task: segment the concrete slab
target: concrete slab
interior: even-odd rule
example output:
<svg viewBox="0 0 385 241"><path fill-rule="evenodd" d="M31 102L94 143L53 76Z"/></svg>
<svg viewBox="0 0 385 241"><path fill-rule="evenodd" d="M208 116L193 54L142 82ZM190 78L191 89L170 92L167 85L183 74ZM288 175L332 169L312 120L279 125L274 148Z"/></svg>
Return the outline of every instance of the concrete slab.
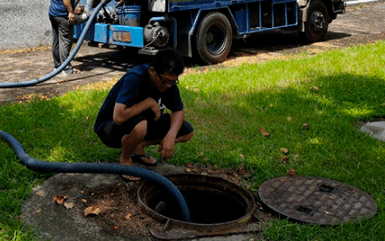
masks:
<svg viewBox="0 0 385 241"><path fill-rule="evenodd" d="M115 205L109 205L115 201L111 199L113 195L119 195L113 190L119 187L124 187L124 193L131 197L136 196L136 189L139 183L127 182L121 179L119 175L101 174L66 174L60 173L50 178L40 185L34 188L34 192L24 204L20 218L24 221L40 230L42 235L41 240L80 241L99 240L103 241L138 240L157 240L148 232L144 232L138 230L148 229L149 225L153 224L152 228L157 228L157 224L151 223L143 223L140 228L135 218L131 218L129 226L123 226L124 218L118 224L114 220L110 220L112 225L98 221L97 217L107 217L106 212L101 211L100 216L94 217L87 217L83 214L85 209L93 200L98 200L101 205L101 209L116 209ZM242 241L259 239L253 231L252 233L230 235L215 237L198 237L188 240L201 241L237 240ZM160 163L155 167L149 167L147 168L164 175L185 173L186 168L164 163ZM128 205L130 209L123 209L119 206L119 213L131 213L139 219L144 220L147 216L135 208L135 202ZM73 205L71 208L67 208L54 202L53 197L58 194L63 195L67 195L68 199ZM122 227L135 230L134 234L123 232ZM117 199L127 201L123 194ZM115 224L121 228L115 230L111 228ZM104 191L107 191L109 197L104 196Z"/></svg>
<svg viewBox="0 0 385 241"><path fill-rule="evenodd" d="M373 122L367 123L360 128L361 132L367 133L371 135L373 137L382 141L385 141L385 121L379 121L377 122Z"/></svg>

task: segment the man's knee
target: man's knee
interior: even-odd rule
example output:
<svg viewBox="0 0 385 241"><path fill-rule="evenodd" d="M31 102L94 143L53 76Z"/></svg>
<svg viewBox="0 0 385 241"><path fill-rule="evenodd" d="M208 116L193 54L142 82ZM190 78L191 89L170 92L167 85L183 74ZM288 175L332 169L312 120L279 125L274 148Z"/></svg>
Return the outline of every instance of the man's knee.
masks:
<svg viewBox="0 0 385 241"><path fill-rule="evenodd" d="M130 135L134 135L141 139L144 139L145 135L146 137L147 131L147 121L142 121L138 123L133 129L130 134Z"/></svg>
<svg viewBox="0 0 385 241"><path fill-rule="evenodd" d="M194 131L191 132L185 135L181 136L177 138L177 142L186 142L190 140L193 136L194 135Z"/></svg>

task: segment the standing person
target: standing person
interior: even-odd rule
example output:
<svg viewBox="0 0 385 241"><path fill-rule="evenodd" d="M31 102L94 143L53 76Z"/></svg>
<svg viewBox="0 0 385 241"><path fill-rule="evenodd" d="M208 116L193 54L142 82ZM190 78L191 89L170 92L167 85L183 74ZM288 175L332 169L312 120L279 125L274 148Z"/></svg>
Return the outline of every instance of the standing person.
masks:
<svg viewBox="0 0 385 241"><path fill-rule="evenodd" d="M75 0L51 0L50 4L49 13L49 18L51 23L52 29L53 40L52 41L52 51L54 63L54 68L56 69L66 60L69 55L71 48L72 43L73 27L75 20L74 7L75 9ZM80 72L80 71L72 67L69 63L62 72L63 76Z"/></svg>
<svg viewBox="0 0 385 241"><path fill-rule="evenodd" d="M157 165L157 160L146 153L144 147L151 145L159 144L158 152L160 153L160 159L168 159L172 157L174 153L175 142L185 142L191 139L193 135L193 128L190 123L184 120L184 114L185 112L178 87L178 78L184 69L184 65L181 55L174 50L170 48L157 52L150 63L137 66L128 71L111 89L100 110L95 124L94 129L104 144L113 148L122 148L119 160L122 165L132 165L134 161L147 165ZM128 176L124 176L125 179L132 180L138 180L136 178ZM170 110L171 114L162 113L165 108Z"/></svg>

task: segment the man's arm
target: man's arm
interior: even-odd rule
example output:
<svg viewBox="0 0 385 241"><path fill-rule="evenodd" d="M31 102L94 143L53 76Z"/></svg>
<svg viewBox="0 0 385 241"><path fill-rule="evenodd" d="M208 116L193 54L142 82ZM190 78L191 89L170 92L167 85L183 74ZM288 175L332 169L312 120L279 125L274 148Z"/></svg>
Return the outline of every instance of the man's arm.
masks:
<svg viewBox="0 0 385 241"><path fill-rule="evenodd" d="M153 120L158 120L160 116L160 110L158 104L155 100L151 98L148 98L136 104L135 103L132 107L128 107L125 105L120 103L116 103L114 108L113 117L113 122L117 124L121 124L128 120L134 116L139 114L150 108L155 114L155 119Z"/></svg>
<svg viewBox="0 0 385 241"><path fill-rule="evenodd" d="M178 133L184 121L184 109L181 109L183 110L172 112L171 115L171 125L169 130L167 134L163 139L159 145L159 149L157 150L161 153L160 154L161 159L168 159L172 157L174 153L175 142L177 137L177 133Z"/></svg>
<svg viewBox="0 0 385 241"><path fill-rule="evenodd" d="M75 15L71 4L71 0L63 0L63 3L66 9L69 14L68 15L68 19L71 24L75 23L74 22Z"/></svg>

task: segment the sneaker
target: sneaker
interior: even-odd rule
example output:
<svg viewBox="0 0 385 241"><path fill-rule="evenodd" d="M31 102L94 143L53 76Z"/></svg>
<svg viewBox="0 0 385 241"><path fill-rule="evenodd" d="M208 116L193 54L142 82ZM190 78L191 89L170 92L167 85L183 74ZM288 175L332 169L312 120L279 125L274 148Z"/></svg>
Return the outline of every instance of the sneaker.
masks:
<svg viewBox="0 0 385 241"><path fill-rule="evenodd" d="M71 67L71 68L63 70L62 72L62 76L67 76L72 74L76 74L81 72L80 70L73 67Z"/></svg>

